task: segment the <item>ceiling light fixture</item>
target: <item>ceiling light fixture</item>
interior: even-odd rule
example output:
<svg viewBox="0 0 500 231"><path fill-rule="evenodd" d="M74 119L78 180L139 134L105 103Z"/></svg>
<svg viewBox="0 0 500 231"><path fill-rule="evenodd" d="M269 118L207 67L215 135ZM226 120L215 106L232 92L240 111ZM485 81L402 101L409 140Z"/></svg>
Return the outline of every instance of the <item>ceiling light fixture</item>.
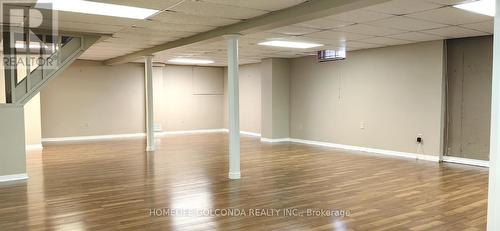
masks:
<svg viewBox="0 0 500 231"><path fill-rule="evenodd" d="M168 62L182 64L211 64L215 62L211 60L194 59L184 58L183 58L176 58L168 60Z"/></svg>
<svg viewBox="0 0 500 231"><path fill-rule="evenodd" d="M272 46L278 47L295 48L304 49L318 47L323 46L323 44L321 44L302 42L285 41L279 40L272 40L274 41L269 41L258 43L259 45Z"/></svg>
<svg viewBox="0 0 500 231"><path fill-rule="evenodd" d="M122 5L104 3L88 1L80 0L38 0L35 8L47 9L51 10L71 12L98 15L117 17L137 19L145 19L160 11L156 10Z"/></svg>
<svg viewBox="0 0 500 231"><path fill-rule="evenodd" d="M466 3L455 5L453 7L472 12L489 16L494 17L495 15L495 0L480 0L478 1L477 1Z"/></svg>

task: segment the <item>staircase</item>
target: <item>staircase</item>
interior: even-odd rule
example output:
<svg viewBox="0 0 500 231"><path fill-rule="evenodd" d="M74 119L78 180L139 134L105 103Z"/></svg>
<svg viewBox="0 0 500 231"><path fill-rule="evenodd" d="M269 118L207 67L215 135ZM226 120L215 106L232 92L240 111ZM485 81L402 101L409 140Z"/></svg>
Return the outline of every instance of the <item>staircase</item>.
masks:
<svg viewBox="0 0 500 231"><path fill-rule="evenodd" d="M4 32L3 37L3 52L4 57L11 61L15 60L16 63L4 67L6 104L24 105L33 97L51 80L58 76L84 52L100 39L101 35L75 35L63 34L56 36L40 33L35 33Z"/></svg>

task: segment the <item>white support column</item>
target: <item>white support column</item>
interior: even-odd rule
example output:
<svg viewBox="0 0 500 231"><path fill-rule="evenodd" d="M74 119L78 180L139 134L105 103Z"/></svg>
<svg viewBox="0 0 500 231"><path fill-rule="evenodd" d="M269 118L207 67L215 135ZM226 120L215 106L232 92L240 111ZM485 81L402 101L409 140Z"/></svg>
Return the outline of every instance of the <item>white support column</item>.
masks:
<svg viewBox="0 0 500 231"><path fill-rule="evenodd" d="M235 34L236 35L228 35L224 36L227 42L228 62L228 91L229 125L229 179L241 179L240 166L240 134L239 101L239 78L238 71L239 67L238 60L238 43L239 35Z"/></svg>
<svg viewBox="0 0 500 231"><path fill-rule="evenodd" d="M154 113L153 100L154 96L153 87L153 61L152 63L153 56L145 56L145 88L146 122L146 138L147 142L146 151L155 151L154 125Z"/></svg>
<svg viewBox="0 0 500 231"><path fill-rule="evenodd" d="M494 57L493 56L492 96L491 133L490 142L490 158L489 181L489 187L487 229L489 231L496 231L500 230L500 173L499 169L500 167L500 102L500 17L500 0L496 0L496 14L494 26L494 46L493 51Z"/></svg>

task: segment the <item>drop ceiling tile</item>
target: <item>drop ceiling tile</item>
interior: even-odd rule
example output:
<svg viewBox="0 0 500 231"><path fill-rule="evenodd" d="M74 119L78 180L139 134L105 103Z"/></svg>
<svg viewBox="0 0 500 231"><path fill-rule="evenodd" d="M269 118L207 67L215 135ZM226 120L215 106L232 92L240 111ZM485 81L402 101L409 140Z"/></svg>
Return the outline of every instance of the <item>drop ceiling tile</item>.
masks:
<svg viewBox="0 0 500 231"><path fill-rule="evenodd" d="M395 16L390 18L379 20L380 21L369 22L370 25L397 29L409 31L416 31L432 29L444 27L448 26L447 25L433 22L416 19L406 17L402 16Z"/></svg>
<svg viewBox="0 0 500 231"><path fill-rule="evenodd" d="M120 44L116 44L108 42L102 42L92 46L92 48L88 50L96 49L100 48L104 49L125 50L138 50L146 48L150 46L151 45L145 44L139 44L131 46L125 46Z"/></svg>
<svg viewBox="0 0 500 231"><path fill-rule="evenodd" d="M309 28L320 29L324 30L325 29L332 29L346 26L355 24L352 22L346 22L338 20L323 18L319 19L313 20L297 24L296 25Z"/></svg>
<svg viewBox="0 0 500 231"><path fill-rule="evenodd" d="M346 44L348 50L350 50L354 48L359 49L366 49L371 48L378 47L381 45L369 43L356 41L348 41Z"/></svg>
<svg viewBox="0 0 500 231"><path fill-rule="evenodd" d="M487 21L483 22L468 24L460 25L460 27L469 28L467 29L472 29L484 32L491 34L493 34L494 30L494 22L492 19L491 21Z"/></svg>
<svg viewBox="0 0 500 231"><path fill-rule="evenodd" d="M274 11L286 8L305 2L307 0L278 0L280 1L274 0L203 0L201 1L220 4L225 5L237 6L242 7L263 10L270 11Z"/></svg>
<svg viewBox="0 0 500 231"><path fill-rule="evenodd" d="M243 35L243 37L241 38L248 39L266 40L271 39L285 39L291 37L291 36L276 33L268 32L259 32L257 33L247 34Z"/></svg>
<svg viewBox="0 0 500 231"><path fill-rule="evenodd" d="M149 37L161 36L170 37L174 37L181 38L190 36L196 34L196 32L180 31L175 31L159 30L147 28L139 27L130 27L128 28L120 31L120 32L114 34L118 37L123 34L128 34L136 36Z"/></svg>
<svg viewBox="0 0 500 231"><path fill-rule="evenodd" d="M282 58L295 58L300 57L307 56L310 54L306 54L299 52L292 52L285 51L281 52L277 52L272 54L272 56Z"/></svg>
<svg viewBox="0 0 500 231"><path fill-rule="evenodd" d="M87 23L89 24L93 23L109 25L126 26L130 26L139 21L140 20L132 19L115 17L96 15L68 12L58 12L57 17L58 21L75 22Z"/></svg>
<svg viewBox="0 0 500 231"><path fill-rule="evenodd" d="M100 43L97 44L105 43L109 43L110 45L119 46L138 47L145 47L151 44L147 39L139 38L121 38L114 37L107 39Z"/></svg>
<svg viewBox="0 0 500 231"><path fill-rule="evenodd" d="M328 31L323 31L314 33L307 35L307 37L325 39L330 39L336 41L337 41L357 40L366 38L373 37L373 36L361 34L346 32L338 31L326 30Z"/></svg>
<svg viewBox="0 0 500 231"><path fill-rule="evenodd" d="M182 13L177 12L173 12L167 11L168 12L163 12L150 19L160 21L166 23L180 24L193 25L204 25L216 27L223 26L239 22L240 20L216 17L202 16L190 15Z"/></svg>
<svg viewBox="0 0 500 231"><path fill-rule="evenodd" d="M105 24L89 23L77 22L59 21L58 24L58 29L64 31L75 31L79 32L96 33L113 34L112 33L119 31L124 28L126 28L126 26L114 25Z"/></svg>
<svg viewBox="0 0 500 231"><path fill-rule="evenodd" d="M442 7L442 5L437 4L420 0L393 0L391 1L365 8L363 9L368 10L387 14L400 15L414 13L434 9Z"/></svg>
<svg viewBox="0 0 500 231"><path fill-rule="evenodd" d="M451 26L449 27L430 30L422 31L423 33L427 33L437 35L448 38L453 38L472 37L486 35L487 35L487 33L469 29L463 28L456 26Z"/></svg>
<svg viewBox="0 0 500 231"><path fill-rule="evenodd" d="M140 0L93 0L91 1L99 2L115 4L122 5L138 7L144 8L161 10L166 9L172 6L178 2L180 1L178 0L146 0L148 1Z"/></svg>
<svg viewBox="0 0 500 231"><path fill-rule="evenodd" d="M446 38L438 35L436 35L423 33L417 32L409 32L407 33L395 35L387 36L388 37L396 39L400 39L405 40L418 42L427 41L442 40Z"/></svg>
<svg viewBox="0 0 500 231"><path fill-rule="evenodd" d="M296 36L308 34L320 31L321 30L306 27L296 26L286 26L284 27L283 27L275 29L268 31L271 32L286 35L291 35Z"/></svg>
<svg viewBox="0 0 500 231"><path fill-rule="evenodd" d="M349 26L348 26L335 29L337 31L351 32L353 33L370 35L375 36L382 36L395 34L399 34L405 32L404 30L393 29L385 27L376 26L372 26L364 24L357 24Z"/></svg>
<svg viewBox="0 0 500 231"><path fill-rule="evenodd" d="M225 5L212 3L199 1L185 1L180 4L172 8L171 11L179 12L192 15L201 16L206 16L226 18L235 19L247 19L251 18L267 13L267 11L260 10L241 7L237 6Z"/></svg>
<svg viewBox="0 0 500 231"><path fill-rule="evenodd" d="M426 0L427 2L439 4L444 5L450 6L448 5L454 5L456 4L470 2L475 1L477 0Z"/></svg>
<svg viewBox="0 0 500 231"><path fill-rule="evenodd" d="M245 49L240 49L240 53L241 52L244 54L250 55L261 56L269 55L269 54L274 52L266 47L259 45L254 45L253 47L249 47Z"/></svg>
<svg viewBox="0 0 500 231"><path fill-rule="evenodd" d="M99 61L104 61L108 59L113 58L113 56L106 56L98 57L91 55L82 54L78 59L78 60L82 60Z"/></svg>
<svg viewBox="0 0 500 231"><path fill-rule="evenodd" d="M413 14L406 15L412 19L413 18L435 22L444 24L453 25L469 24L472 23L487 21L492 19L492 17L487 16L473 13L468 11L463 10L452 7L445 7L437 9Z"/></svg>
<svg viewBox="0 0 500 231"><path fill-rule="evenodd" d="M122 45L132 45L137 43L144 44L159 44L178 39L180 39L176 37L160 36L150 36L148 37L143 35L137 34L129 34L122 33L120 34L117 33L113 35L114 40L115 39L119 39L123 41Z"/></svg>
<svg viewBox="0 0 500 231"><path fill-rule="evenodd" d="M335 46L331 45L325 46L314 48L309 49L305 49L305 53L315 53L319 50L342 50L346 49L347 45L345 42L343 45Z"/></svg>
<svg viewBox="0 0 500 231"><path fill-rule="evenodd" d="M386 37L373 37L375 38L371 38L359 40L357 41L360 42L369 43L382 45L387 46L397 45L413 43L412 41L403 40L399 39L395 39Z"/></svg>
<svg viewBox="0 0 500 231"><path fill-rule="evenodd" d="M314 38L307 36L300 36L296 39L306 42L317 43L322 44L326 46L331 46L340 47L345 46L346 41L344 40L335 39L319 38Z"/></svg>
<svg viewBox="0 0 500 231"><path fill-rule="evenodd" d="M169 23L153 20L143 20L135 24L135 27L141 27L155 30L166 31L177 31L194 32L198 32L198 33L206 31L213 29L217 28L216 27L204 25L188 24L179 24Z"/></svg>
<svg viewBox="0 0 500 231"><path fill-rule="evenodd" d="M344 21L349 22L362 23L372 21L379 20L393 16L394 15L380 13L371 11L363 10L354 10L352 11L351 11L327 17L324 19L330 19Z"/></svg>

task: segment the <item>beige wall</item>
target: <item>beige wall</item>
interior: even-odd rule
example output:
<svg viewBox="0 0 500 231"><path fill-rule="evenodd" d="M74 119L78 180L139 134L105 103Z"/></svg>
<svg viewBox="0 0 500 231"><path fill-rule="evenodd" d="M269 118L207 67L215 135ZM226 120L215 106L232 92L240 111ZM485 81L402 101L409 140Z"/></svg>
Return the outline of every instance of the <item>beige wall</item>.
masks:
<svg viewBox="0 0 500 231"><path fill-rule="evenodd" d="M4 72L3 70L0 70L0 104L2 104L6 103L5 89L5 85Z"/></svg>
<svg viewBox="0 0 500 231"><path fill-rule="evenodd" d="M24 111L23 107L10 106L0 105L0 153L0 176L19 174L26 174L26 157L25 142Z"/></svg>
<svg viewBox="0 0 500 231"><path fill-rule="evenodd" d="M144 118L145 114L144 103L144 67L140 64L130 64L115 66L107 66L91 61L77 61L41 91L42 137L48 138L121 134L134 133L142 133L144 129Z"/></svg>
<svg viewBox="0 0 500 231"><path fill-rule="evenodd" d="M435 41L415 44L350 52L346 61L318 63L314 57L297 58L292 61L291 76L291 137L296 138L380 149L436 155L442 152L441 135L442 131L443 61L443 41ZM422 134L424 139L423 149L419 149L415 141L417 134Z"/></svg>
<svg viewBox="0 0 500 231"><path fill-rule="evenodd" d="M41 145L41 117L40 98L40 94L38 94L30 100L24 107L25 130L26 140L26 145Z"/></svg>
<svg viewBox="0 0 500 231"><path fill-rule="evenodd" d="M98 62L88 61L77 61L53 81L41 92L42 118L42 138L127 134L144 132L144 64L128 64L116 66L105 66ZM214 67L168 66L154 68L155 98L155 124L165 131L208 129L217 129L222 128L223 92L223 69ZM206 83L204 77L213 80Z"/></svg>
<svg viewBox="0 0 500 231"><path fill-rule="evenodd" d="M213 67L172 66L168 66L163 69L163 97L158 104L163 105L163 114L158 122L162 124L163 130L170 131L186 130L209 129L219 129L223 127L223 68ZM209 79L213 81L205 81Z"/></svg>
<svg viewBox="0 0 500 231"><path fill-rule="evenodd" d="M281 58L270 58L268 59L264 59L261 64L262 80L262 99L264 99L262 103L262 111L261 115L262 123L262 137L272 139L289 138L290 136L290 85L290 60Z"/></svg>
<svg viewBox="0 0 500 231"><path fill-rule="evenodd" d="M26 145L41 145L41 123L40 100L40 94L38 94L30 100L24 107L25 132L26 138ZM6 104L4 71L3 68L0 72L0 104Z"/></svg>
<svg viewBox="0 0 500 231"><path fill-rule="evenodd" d="M240 104L240 130L246 132L251 132L259 134L261 133L261 73L260 64L248 64L239 66L239 84L240 96L239 100ZM223 115L224 119L224 127L228 128L227 109L227 70L226 68L224 82L224 111Z"/></svg>

